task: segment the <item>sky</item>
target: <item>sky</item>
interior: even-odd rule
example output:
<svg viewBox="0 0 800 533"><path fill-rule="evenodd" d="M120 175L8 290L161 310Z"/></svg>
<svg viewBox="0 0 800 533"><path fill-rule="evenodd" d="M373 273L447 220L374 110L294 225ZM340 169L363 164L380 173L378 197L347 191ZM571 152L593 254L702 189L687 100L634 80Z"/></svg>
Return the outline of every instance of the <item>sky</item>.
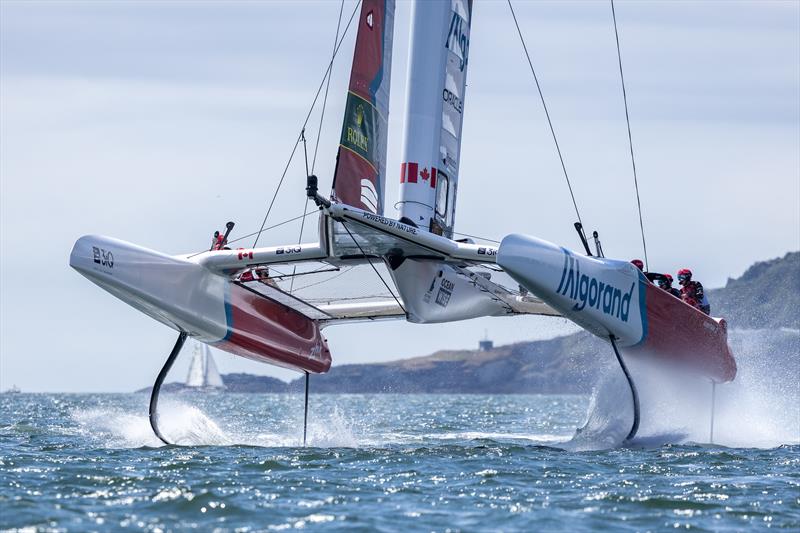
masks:
<svg viewBox="0 0 800 533"><path fill-rule="evenodd" d="M257 230L330 58L340 2L18 2L2 0L0 12L0 390L15 384L27 391L129 391L151 384L174 342L175 332L106 294L67 266L73 241L88 232L109 235L172 254L206 248L211 233L229 219L237 222L236 236ZM706 287L720 287L756 261L774 258L800 248L800 2L630 2L619 0L616 5L650 269L671 272L688 265ZM577 250L580 246L572 227L575 216L547 124L506 2L475 1L471 36L456 231L498 239L509 233L528 233ZM609 2L516 2L515 9L541 83L585 226L600 231L607 257L641 258L642 252L610 6ZM561 318L518 317L479 319L446 325L415 325L397 321L326 328L335 364L382 361L428 354L444 348L474 348L485 333L499 344L563 334L573 329ZM387 215L397 200L404 117L410 3L399 1L396 10L388 152ZM334 66L315 170L324 191L331 182L355 35L347 34ZM305 203L302 158L292 163L268 225L300 215ZM215 351L221 373L239 371L293 378L296 374ZM297 240L299 226L287 225L265 235L259 244L287 244ZM184 378L190 356L183 354L168 380ZM317 107L308 135L313 153L319 116ZM346 0L345 17L356 5Z"/></svg>

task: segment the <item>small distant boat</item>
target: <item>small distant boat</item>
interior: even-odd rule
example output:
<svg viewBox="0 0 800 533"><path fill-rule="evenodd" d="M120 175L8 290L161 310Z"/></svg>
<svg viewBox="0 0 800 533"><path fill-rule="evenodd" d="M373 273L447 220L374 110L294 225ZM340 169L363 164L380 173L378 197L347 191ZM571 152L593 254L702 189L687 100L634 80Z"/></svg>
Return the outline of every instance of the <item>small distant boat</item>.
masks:
<svg viewBox="0 0 800 533"><path fill-rule="evenodd" d="M22 392L20 388L15 385L13 385L8 389L2 392L5 394L18 394Z"/></svg>
<svg viewBox="0 0 800 533"><path fill-rule="evenodd" d="M195 342L193 355L185 384L190 390L224 390L225 386L214 360L208 345Z"/></svg>

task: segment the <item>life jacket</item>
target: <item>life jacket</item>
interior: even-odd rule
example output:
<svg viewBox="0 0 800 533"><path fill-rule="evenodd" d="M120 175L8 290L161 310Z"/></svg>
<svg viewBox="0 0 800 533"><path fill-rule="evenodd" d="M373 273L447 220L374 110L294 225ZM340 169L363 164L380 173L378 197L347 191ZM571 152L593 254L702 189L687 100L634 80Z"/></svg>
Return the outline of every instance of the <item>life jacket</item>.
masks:
<svg viewBox="0 0 800 533"><path fill-rule="evenodd" d="M701 283L693 280L691 280L684 285L681 290L681 298L686 302L698 308L702 305L708 305L707 299L704 293L703 287Z"/></svg>

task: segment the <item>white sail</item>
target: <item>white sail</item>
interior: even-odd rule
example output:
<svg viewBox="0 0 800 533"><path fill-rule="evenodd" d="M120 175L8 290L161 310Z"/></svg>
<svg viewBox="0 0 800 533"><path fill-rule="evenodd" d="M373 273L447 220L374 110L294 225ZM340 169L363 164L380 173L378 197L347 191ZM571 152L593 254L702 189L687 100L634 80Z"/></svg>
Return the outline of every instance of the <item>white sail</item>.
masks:
<svg viewBox="0 0 800 533"><path fill-rule="evenodd" d="M209 347L205 344L204 348L205 354L205 367L204 386L214 388L224 388L225 386L220 374L219 373Z"/></svg>
<svg viewBox="0 0 800 533"><path fill-rule="evenodd" d="M225 386L215 363L212 355L208 346L199 342L195 342L189 370L185 384L187 387L200 388L224 388Z"/></svg>
<svg viewBox="0 0 800 533"><path fill-rule="evenodd" d="M185 385L191 387L204 387L204 378L206 373L205 368L205 363L202 350L199 343L195 343L191 362Z"/></svg>

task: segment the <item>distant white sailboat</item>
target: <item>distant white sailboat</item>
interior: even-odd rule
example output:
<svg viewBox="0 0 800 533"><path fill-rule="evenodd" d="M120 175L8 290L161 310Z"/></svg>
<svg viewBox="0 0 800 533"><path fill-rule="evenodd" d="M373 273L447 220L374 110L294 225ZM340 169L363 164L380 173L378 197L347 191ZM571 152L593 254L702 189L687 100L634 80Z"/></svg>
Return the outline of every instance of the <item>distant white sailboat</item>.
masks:
<svg viewBox="0 0 800 533"><path fill-rule="evenodd" d="M185 384L187 387L207 389L224 389L225 385L220 375L209 348L206 344L196 342L194 348L193 355L189 370Z"/></svg>

